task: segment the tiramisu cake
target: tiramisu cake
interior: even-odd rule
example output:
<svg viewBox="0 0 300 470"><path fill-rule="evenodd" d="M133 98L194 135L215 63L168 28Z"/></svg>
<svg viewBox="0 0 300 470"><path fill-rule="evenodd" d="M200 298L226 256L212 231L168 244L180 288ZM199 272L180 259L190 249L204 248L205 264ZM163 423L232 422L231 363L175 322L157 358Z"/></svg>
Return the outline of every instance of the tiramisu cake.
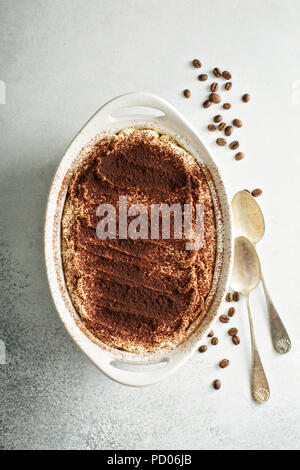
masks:
<svg viewBox="0 0 300 470"><path fill-rule="evenodd" d="M214 270L216 246L216 232L213 205L208 183L201 168L194 158L182 148L169 136L147 129L142 130L130 128L108 138L101 140L87 152L77 167L71 179L62 220L62 258L66 283L73 305L86 326L95 336L108 345L131 352L155 351L159 348L178 344L185 339L187 329L196 318L201 322L205 315L205 300L211 289ZM128 208L134 204L141 204L150 210L155 204L194 204L202 204L204 209L204 229L202 246L191 250L186 248L187 238L178 239L171 233L169 239L158 238L138 239L120 237L118 231L120 196L126 196ZM116 237L100 239L96 229L101 218L97 210L100 204L110 204L116 208ZM135 218L128 216L128 224Z"/></svg>

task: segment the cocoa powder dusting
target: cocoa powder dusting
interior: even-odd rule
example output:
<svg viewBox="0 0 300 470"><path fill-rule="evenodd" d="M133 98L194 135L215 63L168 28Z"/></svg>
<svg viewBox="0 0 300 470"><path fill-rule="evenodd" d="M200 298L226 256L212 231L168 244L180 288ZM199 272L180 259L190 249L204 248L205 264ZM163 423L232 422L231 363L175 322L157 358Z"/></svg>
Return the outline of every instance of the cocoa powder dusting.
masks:
<svg viewBox="0 0 300 470"><path fill-rule="evenodd" d="M66 283L75 308L89 329L101 340L115 347L137 352L142 347L151 350L158 345L164 345L182 338L187 328L203 311L204 301L211 288L216 247L214 214L210 191L202 170L193 158L179 147L172 146L167 138L144 130L132 130L104 140L91 149L73 175L69 189L62 221L62 254ZM100 219L95 213L99 204L110 203L117 209L120 195L127 195L128 205L143 203L150 210L151 204L204 204L204 218L205 222L204 245L202 249L187 251L184 240L171 239L145 240L119 239L118 234L116 239L99 240L96 233L96 226Z"/></svg>

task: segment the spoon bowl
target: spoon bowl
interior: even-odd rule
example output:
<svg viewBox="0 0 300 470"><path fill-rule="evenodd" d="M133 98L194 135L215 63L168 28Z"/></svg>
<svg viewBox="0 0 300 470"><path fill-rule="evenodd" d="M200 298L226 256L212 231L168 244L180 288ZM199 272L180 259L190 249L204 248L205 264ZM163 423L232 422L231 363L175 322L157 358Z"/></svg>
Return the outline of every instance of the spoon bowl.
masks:
<svg viewBox="0 0 300 470"><path fill-rule="evenodd" d="M232 199L232 208L234 223L234 230L236 231L236 235L241 235L246 237L254 244L261 240L265 232L265 224L262 212L259 206L251 194L246 191L238 191Z"/></svg>
<svg viewBox="0 0 300 470"><path fill-rule="evenodd" d="M256 288L260 281L261 277L261 273L260 262L253 244L246 238L243 236L235 238L234 245L234 260L231 281L231 287L235 290L246 296L254 289Z"/></svg>

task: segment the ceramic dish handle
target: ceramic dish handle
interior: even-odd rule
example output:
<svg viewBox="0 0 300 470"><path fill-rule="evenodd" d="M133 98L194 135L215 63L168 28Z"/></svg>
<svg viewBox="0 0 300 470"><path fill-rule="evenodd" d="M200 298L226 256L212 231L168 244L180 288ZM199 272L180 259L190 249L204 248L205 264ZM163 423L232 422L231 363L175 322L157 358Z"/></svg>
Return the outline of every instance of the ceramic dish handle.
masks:
<svg viewBox="0 0 300 470"><path fill-rule="evenodd" d="M155 95L143 92L139 92L135 93L129 93L121 95L113 99L101 108L101 115L112 122L127 120L129 116L131 120L143 118L151 120L153 118L158 121L163 122L171 117L174 120L178 120L178 112L169 103ZM135 108L140 106L139 115L127 114L126 116L126 109ZM122 111L123 108L125 110L124 114L120 116L116 115L118 111ZM149 108L148 112L143 114L144 108ZM158 110L160 113L158 116L157 112ZM151 108L153 112L151 115Z"/></svg>
<svg viewBox="0 0 300 470"><path fill-rule="evenodd" d="M143 370L138 372L125 370L115 366L118 364L124 364L124 361L118 361L109 356L104 359L102 357L99 367L103 373L112 379L122 384L130 386L139 387L148 386L159 382L167 377L175 371L181 364L185 360L184 356L176 355L164 358L157 362L146 364L141 363L141 364L126 362L137 370L143 366ZM160 364L160 366L155 368L152 366Z"/></svg>

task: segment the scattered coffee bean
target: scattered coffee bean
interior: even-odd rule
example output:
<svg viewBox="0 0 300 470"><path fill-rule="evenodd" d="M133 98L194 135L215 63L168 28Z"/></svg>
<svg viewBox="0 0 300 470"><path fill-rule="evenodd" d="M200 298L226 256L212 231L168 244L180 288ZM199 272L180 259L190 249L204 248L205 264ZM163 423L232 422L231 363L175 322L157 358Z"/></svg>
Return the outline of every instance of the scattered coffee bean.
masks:
<svg viewBox="0 0 300 470"><path fill-rule="evenodd" d="M220 322L224 323L228 323L230 319L229 318L227 315L221 315L219 318Z"/></svg>
<svg viewBox="0 0 300 470"><path fill-rule="evenodd" d="M229 146L230 148L230 149L234 150L238 148L239 147L239 143L238 141L235 141L231 142Z"/></svg>
<svg viewBox="0 0 300 470"><path fill-rule="evenodd" d="M212 92L216 92L218 89L218 84L215 82L213 82L210 87L210 89Z"/></svg>
<svg viewBox="0 0 300 470"><path fill-rule="evenodd" d="M216 66L213 70L214 75L219 78L220 76L221 78L222 73L220 69L217 67Z"/></svg>
<svg viewBox="0 0 300 470"><path fill-rule="evenodd" d="M208 79L208 75L206 74L200 74L198 77L199 80L202 81L206 81Z"/></svg>
<svg viewBox="0 0 300 470"><path fill-rule="evenodd" d="M218 343L218 338L217 337L213 337L211 340L211 344L213 345L217 345Z"/></svg>
<svg viewBox="0 0 300 470"><path fill-rule="evenodd" d="M235 291L233 294L233 300L234 302L238 302L240 299L240 295L239 293Z"/></svg>
<svg viewBox="0 0 300 470"><path fill-rule="evenodd" d="M233 336L232 338L232 342L236 345L240 344L240 338L237 336Z"/></svg>
<svg viewBox="0 0 300 470"><path fill-rule="evenodd" d="M185 89L183 93L186 98L190 98L191 96L191 91L189 89Z"/></svg>
<svg viewBox="0 0 300 470"><path fill-rule="evenodd" d="M228 334L231 336L236 336L238 332L238 329L236 328L231 328L228 330Z"/></svg>
<svg viewBox="0 0 300 470"><path fill-rule="evenodd" d="M214 124L210 124L207 126L209 131L215 131L216 130L216 126Z"/></svg>
<svg viewBox="0 0 300 470"><path fill-rule="evenodd" d="M262 190L258 188L256 189L254 189L251 193L253 197L257 197L261 195L262 194Z"/></svg>
<svg viewBox="0 0 300 470"><path fill-rule="evenodd" d="M215 115L213 119L215 123L218 123L222 121L222 116L220 115Z"/></svg>
<svg viewBox="0 0 300 470"><path fill-rule="evenodd" d="M214 380L213 385L214 389L219 390L221 387L221 381L219 379L215 379L217 380Z"/></svg>
<svg viewBox="0 0 300 470"><path fill-rule="evenodd" d="M248 102L250 101L250 95L248 94L244 94L242 97L243 102L247 103Z"/></svg>
<svg viewBox="0 0 300 470"><path fill-rule="evenodd" d="M230 80L232 76L231 77L231 73L227 71L223 71L222 75L224 79L225 78L226 80Z"/></svg>
<svg viewBox="0 0 300 470"><path fill-rule="evenodd" d="M242 121L238 119L234 119L232 122L234 126L239 128L242 127Z"/></svg>
<svg viewBox="0 0 300 470"><path fill-rule="evenodd" d="M232 82L226 82L224 86L225 90L229 91L232 87Z"/></svg>
<svg viewBox="0 0 300 470"><path fill-rule="evenodd" d="M222 131L226 126L226 123L225 122L221 122L218 126L218 129Z"/></svg>
<svg viewBox="0 0 300 470"><path fill-rule="evenodd" d="M233 127L232 126L228 126L224 129L226 130L224 131L226 136L230 136L231 135L233 131Z"/></svg>
<svg viewBox="0 0 300 470"><path fill-rule="evenodd" d="M202 64L201 64L200 60L196 59L194 59L193 62L192 61L194 67L196 68L200 68Z"/></svg>
<svg viewBox="0 0 300 470"><path fill-rule="evenodd" d="M209 96L209 100L214 103L219 103L221 102L221 98L219 94L215 93L211 93Z"/></svg>
<svg viewBox="0 0 300 470"><path fill-rule="evenodd" d="M229 103L224 103L223 106L223 108L227 110L231 108L231 104Z"/></svg>
<svg viewBox="0 0 300 470"><path fill-rule="evenodd" d="M212 329L207 336L209 337L213 337L214 336L214 332Z"/></svg>
<svg viewBox="0 0 300 470"><path fill-rule="evenodd" d="M216 143L220 146L225 146L226 144L226 140L223 138L218 138L217 140L216 138Z"/></svg>
<svg viewBox="0 0 300 470"><path fill-rule="evenodd" d="M233 316L235 312L235 308L233 307L231 307L228 311L228 316L231 317Z"/></svg>
<svg viewBox="0 0 300 470"><path fill-rule="evenodd" d="M211 101L210 100L206 100L205 102L204 100L203 107L205 108L209 108L207 107L211 106Z"/></svg>
<svg viewBox="0 0 300 470"><path fill-rule="evenodd" d="M225 298L227 302L232 302L233 298L232 295L233 294L229 292L227 293Z"/></svg>
<svg viewBox="0 0 300 470"><path fill-rule="evenodd" d="M226 368L229 364L230 361L228 359L224 359L219 362L219 366L222 368Z"/></svg>
<svg viewBox="0 0 300 470"><path fill-rule="evenodd" d="M239 152L235 155L235 159L239 161L243 159L244 158L244 154L243 152Z"/></svg>
<svg viewBox="0 0 300 470"><path fill-rule="evenodd" d="M201 345L203 346L200 346L198 350L199 350L199 352L203 353L208 349L206 345Z"/></svg>

